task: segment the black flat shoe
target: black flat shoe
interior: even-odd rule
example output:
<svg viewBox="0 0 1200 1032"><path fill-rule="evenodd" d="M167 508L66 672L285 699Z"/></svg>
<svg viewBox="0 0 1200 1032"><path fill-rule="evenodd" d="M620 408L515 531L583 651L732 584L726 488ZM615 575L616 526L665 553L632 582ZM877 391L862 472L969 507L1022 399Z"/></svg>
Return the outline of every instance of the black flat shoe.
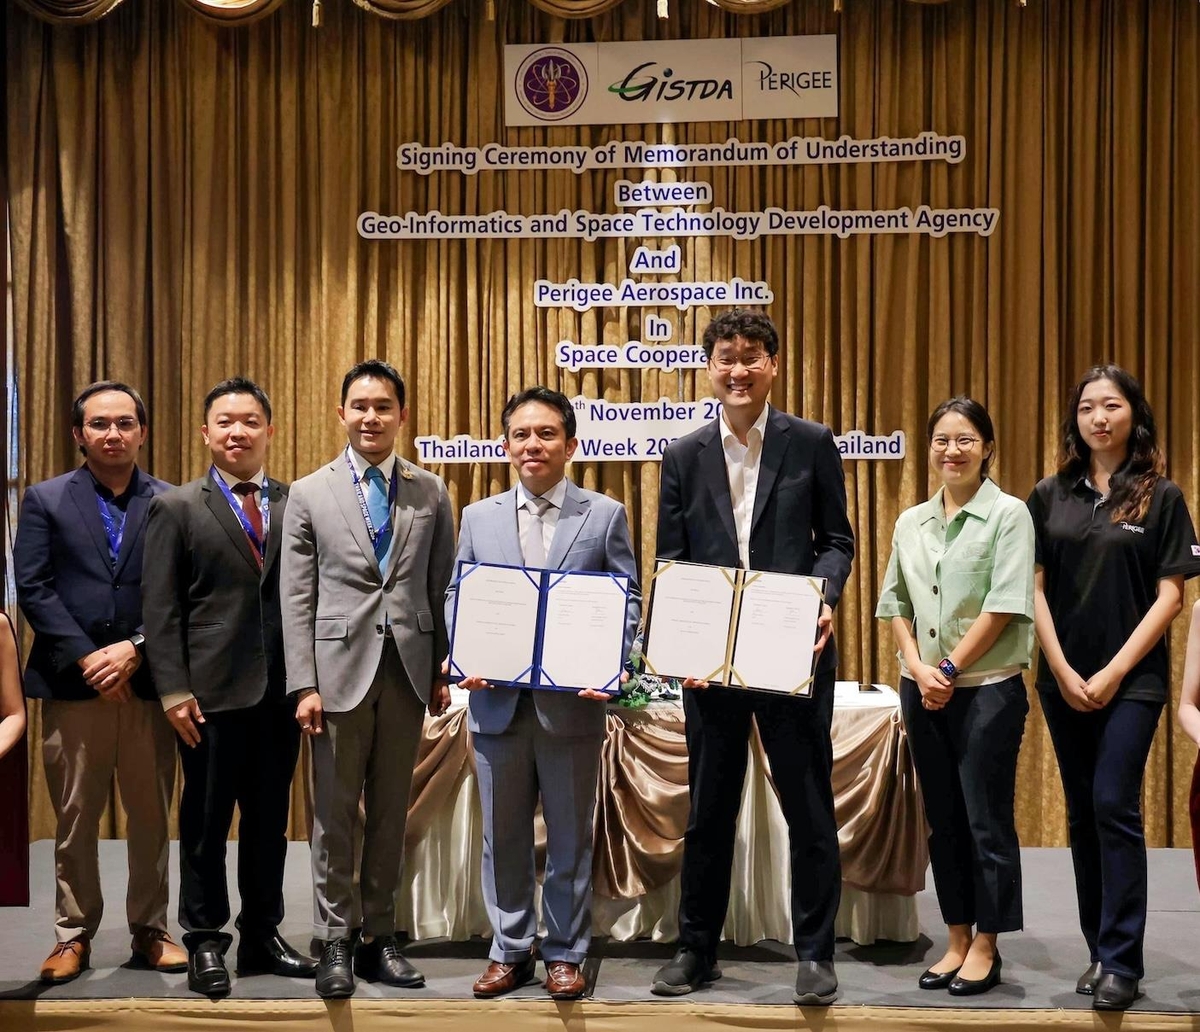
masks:
<svg viewBox="0 0 1200 1032"><path fill-rule="evenodd" d="M966 979L957 974L946 987L949 995L960 996L977 995L987 992L1000 983L1000 975L1002 964L1001 955L997 952L987 975L982 979Z"/></svg>
<svg viewBox="0 0 1200 1032"><path fill-rule="evenodd" d="M188 987L190 991L212 998L219 998L229 994L231 990L231 983L222 952L218 949L199 949L189 953L188 964Z"/></svg>
<svg viewBox="0 0 1200 1032"><path fill-rule="evenodd" d="M798 1006L827 1006L836 1000L838 993L838 982L833 961L829 960L815 961L799 961L793 1000Z"/></svg>
<svg viewBox="0 0 1200 1032"><path fill-rule="evenodd" d="M1124 1010L1133 1004L1139 995L1137 979L1111 973L1105 973L1100 976L1093 993L1093 1010Z"/></svg>
<svg viewBox="0 0 1200 1032"><path fill-rule="evenodd" d="M394 934L375 937L370 943L359 943L354 953L354 974L365 980L403 988L419 988L425 985L425 976L401 955Z"/></svg>
<svg viewBox="0 0 1200 1032"><path fill-rule="evenodd" d="M237 973L241 976L247 975L268 974L285 977L310 978L315 976L318 962L301 954L276 932L269 937L256 940L248 940L244 937L240 940L237 955Z"/></svg>
<svg viewBox="0 0 1200 1032"><path fill-rule="evenodd" d="M1075 990L1077 994L1092 996L1102 973L1100 961L1095 961L1081 975L1077 981Z"/></svg>
<svg viewBox="0 0 1200 1032"><path fill-rule="evenodd" d="M919 988L926 990L941 990L946 989L958 974L959 968L944 972L935 972L927 969L919 978L918 982Z"/></svg>
<svg viewBox="0 0 1200 1032"><path fill-rule="evenodd" d="M652 994L664 996L675 996L687 994L720 977L721 973L715 962L710 964L703 958L699 952L689 947L683 946L678 949L671 961L659 969L654 978L651 988Z"/></svg>

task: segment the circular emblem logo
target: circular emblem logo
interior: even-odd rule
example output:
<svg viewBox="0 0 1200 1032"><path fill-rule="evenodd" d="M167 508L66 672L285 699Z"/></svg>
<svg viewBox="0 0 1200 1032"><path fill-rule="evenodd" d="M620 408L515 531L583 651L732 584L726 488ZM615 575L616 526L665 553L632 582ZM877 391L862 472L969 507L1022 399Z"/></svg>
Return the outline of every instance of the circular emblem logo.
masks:
<svg viewBox="0 0 1200 1032"><path fill-rule="evenodd" d="M530 54L518 67L515 85L517 97L527 113L543 121L557 121L566 118L579 108L586 96L588 81L582 62L570 51L557 47L543 47Z"/></svg>

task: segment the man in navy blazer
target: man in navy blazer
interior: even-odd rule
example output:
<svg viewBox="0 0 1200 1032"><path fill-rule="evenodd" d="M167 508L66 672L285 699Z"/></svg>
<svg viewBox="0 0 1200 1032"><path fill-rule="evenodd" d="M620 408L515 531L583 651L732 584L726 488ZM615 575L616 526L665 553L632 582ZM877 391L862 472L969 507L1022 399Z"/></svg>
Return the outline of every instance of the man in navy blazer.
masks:
<svg viewBox="0 0 1200 1032"><path fill-rule="evenodd" d="M531 981L535 975L534 813L540 795L547 829L546 871L542 899L547 934L540 947L547 969L546 989L554 999L574 999L587 989L581 970L590 943L593 818L600 753L606 727L605 693L518 689L492 686L468 670L460 685L471 690L468 718L475 755L484 824L482 886L493 935L489 966L473 985L476 997L497 997ZM468 506L462 514L457 560L548 569L612 572L630 578L623 654L627 656L641 611L637 575L624 506L603 495L576 487L565 475L566 464L576 450L576 418L570 401L562 393L535 386L510 398L502 414L506 450L520 478L516 488ZM453 618L455 593L453 582L447 592L447 623Z"/></svg>
<svg viewBox="0 0 1200 1032"><path fill-rule="evenodd" d="M840 898L840 864L831 780L832 748L830 737L837 658L831 632L832 612L850 572L854 551L840 456L830 428L775 410L767 403L778 368L778 336L772 321L762 313L736 310L713 319L702 338L714 395L722 404L722 413L710 424L670 444L663 458L657 538L658 558L826 578L819 642L780 642L780 647L819 652L812 698L787 697L708 685L691 677L684 682L690 806L682 871L679 951L656 975L651 991L661 995L685 994L720 975L715 956L728 906L735 831L745 772L751 718L756 721L790 833L793 939L799 962L794 1000L801 1005L827 1005L837 997L837 981L833 966L834 924Z"/></svg>
<svg viewBox="0 0 1200 1032"><path fill-rule="evenodd" d="M98 826L116 773L127 817L129 880L126 908L135 963L161 971L183 970L187 957L166 932L169 806L175 773L174 737L144 661L141 582L145 522L151 498L171 486L139 470L136 458L147 437L146 407L137 392L126 384L105 380L88 386L74 402L72 412L73 437L86 461L75 471L29 487L24 495L13 549L18 602L35 635L25 672L26 695L42 700L45 772L56 817L56 945L40 971L44 982L67 982L89 966L90 943L100 925L103 906L98 860Z"/></svg>

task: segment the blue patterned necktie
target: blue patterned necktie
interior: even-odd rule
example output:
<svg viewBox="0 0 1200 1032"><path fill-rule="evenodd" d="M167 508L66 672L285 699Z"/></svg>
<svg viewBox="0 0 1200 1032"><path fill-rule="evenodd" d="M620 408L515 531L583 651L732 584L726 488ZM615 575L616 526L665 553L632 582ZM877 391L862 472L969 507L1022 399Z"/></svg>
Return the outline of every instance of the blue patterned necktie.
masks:
<svg viewBox="0 0 1200 1032"><path fill-rule="evenodd" d="M364 477L367 483L366 500L369 514L377 534L388 520L389 513L387 485L382 471L375 465L367 467ZM392 538L392 532L390 526L386 533L378 535L374 545L375 556L381 567L389 549Z"/></svg>

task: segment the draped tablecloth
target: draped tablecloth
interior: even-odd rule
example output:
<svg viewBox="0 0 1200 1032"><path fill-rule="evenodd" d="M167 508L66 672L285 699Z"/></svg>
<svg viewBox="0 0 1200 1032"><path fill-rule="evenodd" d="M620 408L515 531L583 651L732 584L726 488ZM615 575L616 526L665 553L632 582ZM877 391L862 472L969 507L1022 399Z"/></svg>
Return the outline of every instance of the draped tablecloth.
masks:
<svg viewBox="0 0 1200 1032"><path fill-rule="evenodd" d="M910 941L918 936L914 894L923 888L927 863L927 831L895 692L881 685L878 691L860 692L856 683L839 683L833 721L834 787L844 890L835 933L864 945L879 939ZM676 937L680 869L687 812L687 758L682 709L675 703L657 703L643 711L610 708L599 777L594 866L594 927L596 934L670 941ZM414 938L441 937L457 939L490 934L480 887L482 825L463 700L457 691L455 705L441 718L427 719L414 780L406 839L406 872L398 898L400 921ZM725 937L743 946L766 938L790 943L790 869L787 832L757 734L750 743L750 759L740 812ZM539 815L537 833L540 866L544 832Z"/></svg>

